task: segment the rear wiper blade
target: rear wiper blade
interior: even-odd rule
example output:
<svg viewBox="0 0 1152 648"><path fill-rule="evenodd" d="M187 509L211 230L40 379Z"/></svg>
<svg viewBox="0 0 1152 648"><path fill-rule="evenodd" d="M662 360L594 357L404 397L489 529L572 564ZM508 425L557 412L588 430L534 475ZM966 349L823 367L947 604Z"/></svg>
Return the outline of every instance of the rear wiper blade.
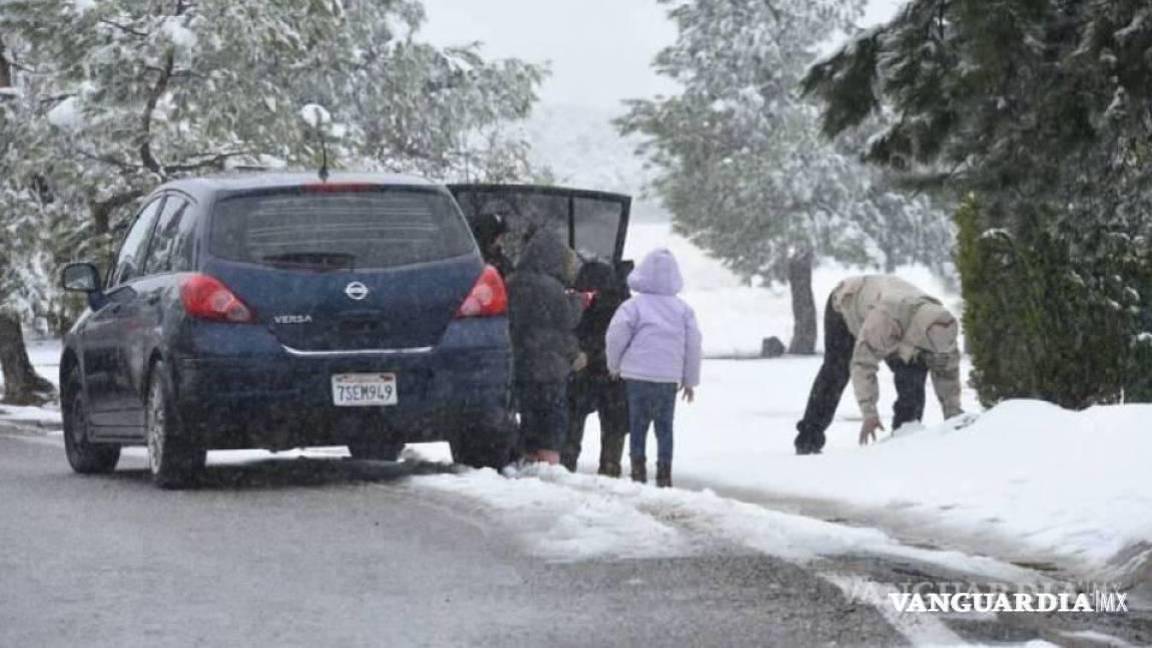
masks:
<svg viewBox="0 0 1152 648"><path fill-rule="evenodd" d="M353 269L355 265L356 255L344 253L299 251L268 255L263 256L262 260L269 263L304 267L318 269Z"/></svg>

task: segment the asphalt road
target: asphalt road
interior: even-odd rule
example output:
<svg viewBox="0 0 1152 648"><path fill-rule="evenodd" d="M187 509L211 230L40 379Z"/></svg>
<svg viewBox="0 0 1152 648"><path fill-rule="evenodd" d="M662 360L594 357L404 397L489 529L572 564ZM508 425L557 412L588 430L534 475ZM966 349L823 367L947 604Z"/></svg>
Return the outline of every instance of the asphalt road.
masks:
<svg viewBox="0 0 1152 648"><path fill-rule="evenodd" d="M141 461L126 460L114 476L86 477L71 474L59 445L48 439L0 438L0 646L297 646L536 645L575 646L894 645L904 642L873 607L849 604L836 587L797 567L768 557L723 551L701 558L552 565L520 554L514 541L476 511L422 495L402 486L413 467L345 461L284 461L211 468L205 484L196 490L166 493L150 486Z"/></svg>
<svg viewBox="0 0 1152 648"><path fill-rule="evenodd" d="M593 561L559 564L534 558L495 515L457 497L410 487L411 475L447 470L432 464L355 462L350 460L275 460L242 465L211 466L201 487L172 493L151 486L141 456L125 457L115 475L93 477L77 476L68 468L59 437L7 435L0 426L0 648L70 646L554 646L890 646L943 637L989 645L1019 645L1038 638L1063 646L1152 645L1152 615L1146 608L1126 616L1030 615L929 619L931 632L845 595L820 574L848 574L878 582L954 581L964 575L938 573L930 567L859 556L823 560L806 568L718 542L693 558Z"/></svg>

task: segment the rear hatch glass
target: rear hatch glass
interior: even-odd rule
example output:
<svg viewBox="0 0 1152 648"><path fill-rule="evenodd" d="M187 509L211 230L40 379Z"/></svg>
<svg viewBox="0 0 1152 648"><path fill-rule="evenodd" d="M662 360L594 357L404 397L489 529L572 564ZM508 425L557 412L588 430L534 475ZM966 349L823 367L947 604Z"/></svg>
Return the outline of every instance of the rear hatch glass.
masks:
<svg viewBox="0 0 1152 648"><path fill-rule="evenodd" d="M236 261L277 266L295 266L317 270L338 269L376 269L409 265L461 256L475 249L473 241L451 198L435 191L390 189L384 190L301 192L243 195L224 199L215 207L210 246L213 256Z"/></svg>
<svg viewBox="0 0 1152 648"><path fill-rule="evenodd" d="M293 350L330 352L410 349L436 346L482 270L482 263L464 218L450 196L426 190L387 188L358 189L327 185L322 193L297 190L233 196L219 201L213 213L209 260L203 270L219 278L254 310L258 319L267 324L283 345Z"/></svg>

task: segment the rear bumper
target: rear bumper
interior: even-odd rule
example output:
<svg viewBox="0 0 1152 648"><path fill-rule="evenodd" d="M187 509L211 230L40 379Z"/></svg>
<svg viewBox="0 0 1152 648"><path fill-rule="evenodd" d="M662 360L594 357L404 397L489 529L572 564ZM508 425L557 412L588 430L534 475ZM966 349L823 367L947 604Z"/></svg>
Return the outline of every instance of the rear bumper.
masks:
<svg viewBox="0 0 1152 648"><path fill-rule="evenodd" d="M511 357L504 320L478 321L452 325L443 343L428 351L400 353L300 355L291 353L279 344L248 347L246 352L220 353L187 355L174 363L177 406L186 430L213 448L250 447L282 448L302 445L343 444L355 437L382 435L403 442L446 440L463 430L496 423L508 408ZM398 405L385 407L335 407L330 376L343 373L394 373L397 377ZM259 330L250 330L247 335L259 336Z"/></svg>

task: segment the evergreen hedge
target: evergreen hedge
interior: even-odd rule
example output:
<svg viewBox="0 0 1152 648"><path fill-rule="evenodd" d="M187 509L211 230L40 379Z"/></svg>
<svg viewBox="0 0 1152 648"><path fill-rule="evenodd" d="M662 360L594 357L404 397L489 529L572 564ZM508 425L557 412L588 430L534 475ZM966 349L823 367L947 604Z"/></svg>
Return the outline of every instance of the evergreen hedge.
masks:
<svg viewBox="0 0 1152 648"><path fill-rule="evenodd" d="M1061 225L1061 216L1041 210L1007 219L993 217L973 195L957 211L958 239L957 263L965 303L964 322L967 348L974 365L972 381L985 407L1010 398L1040 398L1074 410L1102 403L1152 401L1152 334L1152 319L1148 306L1152 291L1148 244L1117 231L1098 230L1087 236ZM989 227L994 221L1012 220L1012 230Z"/></svg>

